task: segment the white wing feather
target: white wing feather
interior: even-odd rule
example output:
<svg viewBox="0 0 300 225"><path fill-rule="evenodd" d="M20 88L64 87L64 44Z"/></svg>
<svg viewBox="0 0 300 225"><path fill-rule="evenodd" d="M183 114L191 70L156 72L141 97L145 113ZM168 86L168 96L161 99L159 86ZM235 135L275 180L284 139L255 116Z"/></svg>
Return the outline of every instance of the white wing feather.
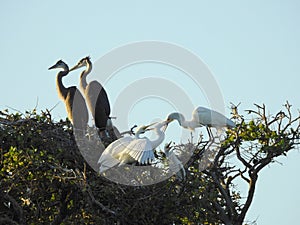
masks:
<svg viewBox="0 0 300 225"><path fill-rule="evenodd" d="M115 156L124 150L126 147L133 139L132 137L124 137L115 141L108 146L104 151L98 161L98 164L100 164L100 168L99 169L100 173L120 163L120 162L117 158L113 157Z"/></svg>
<svg viewBox="0 0 300 225"><path fill-rule="evenodd" d="M222 127L226 126L231 127L235 127L235 123L220 113L216 111L203 107L197 107L193 112L193 118L195 118L195 120L197 116L197 122L198 120L200 124L216 127Z"/></svg>
<svg viewBox="0 0 300 225"><path fill-rule="evenodd" d="M127 153L139 163L141 164L145 164L149 163L155 159L155 157L150 140L146 138L141 138L143 139L137 139L130 142L124 150L124 153Z"/></svg>

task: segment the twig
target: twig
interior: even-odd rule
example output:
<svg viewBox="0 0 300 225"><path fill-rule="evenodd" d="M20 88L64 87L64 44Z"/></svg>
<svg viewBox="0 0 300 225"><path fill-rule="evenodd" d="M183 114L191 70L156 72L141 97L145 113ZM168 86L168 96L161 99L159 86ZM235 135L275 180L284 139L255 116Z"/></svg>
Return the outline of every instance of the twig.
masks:
<svg viewBox="0 0 300 225"><path fill-rule="evenodd" d="M87 192L93 204L94 204L101 208L101 210L105 212L106 213L110 214L114 216L116 216L116 212L104 206L102 203L95 199L95 198L89 186L87 186Z"/></svg>

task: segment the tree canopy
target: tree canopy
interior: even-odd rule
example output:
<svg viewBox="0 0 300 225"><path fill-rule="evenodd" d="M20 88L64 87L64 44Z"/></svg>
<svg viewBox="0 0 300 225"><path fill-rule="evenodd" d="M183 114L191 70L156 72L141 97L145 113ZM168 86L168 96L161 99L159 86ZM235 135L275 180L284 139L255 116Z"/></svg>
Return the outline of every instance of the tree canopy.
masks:
<svg viewBox="0 0 300 225"><path fill-rule="evenodd" d="M91 130L86 142L82 143L91 155L83 156L74 137L72 126L68 120L53 121L50 111L46 110L39 113L35 110L23 113L11 113L6 110L0 111L0 224L134 224L212 224L241 225L246 224L246 216L253 199L259 174L264 167L276 162L277 157L287 155L289 151L296 149L299 143L299 135L300 119L299 115L293 116L291 105L287 102L279 112L268 115L265 105L256 105L244 115L240 114L237 107L233 107L232 116L237 124L236 128L227 131L225 140L220 143L219 150L214 154L208 157L207 150L212 144L201 139L194 143L176 144L172 147L181 153L179 158L187 152L192 152L192 156L184 166L186 171L186 177L183 181L173 176L159 183L145 186L128 186L112 182L96 172L93 166L87 163L85 157L98 158L101 152L94 150L106 148ZM242 196L240 187L236 185L238 180L247 184L246 196Z"/></svg>

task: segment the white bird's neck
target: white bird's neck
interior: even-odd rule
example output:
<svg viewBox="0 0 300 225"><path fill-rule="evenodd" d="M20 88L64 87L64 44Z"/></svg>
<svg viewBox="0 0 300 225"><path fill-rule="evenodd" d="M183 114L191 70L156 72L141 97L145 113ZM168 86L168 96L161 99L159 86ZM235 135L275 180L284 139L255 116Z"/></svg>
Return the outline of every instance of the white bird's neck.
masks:
<svg viewBox="0 0 300 225"><path fill-rule="evenodd" d="M155 129L155 132L158 136L158 138L152 141L152 147L153 149L159 146L163 141L165 137L164 131L163 133L160 129Z"/></svg>
<svg viewBox="0 0 300 225"><path fill-rule="evenodd" d="M83 90L85 90L87 86L87 82L86 79L87 75L91 72L92 68L92 64L88 64L87 63L86 68L81 74L80 79L80 88Z"/></svg>
<svg viewBox="0 0 300 225"><path fill-rule="evenodd" d="M140 138L140 134L142 133L138 132L135 134L135 138L138 139Z"/></svg>
<svg viewBox="0 0 300 225"><path fill-rule="evenodd" d="M186 117L182 116L178 119L178 121L181 126L185 128L191 129L193 130L196 126L197 128L197 123L196 125L195 121L191 120L185 120L185 118Z"/></svg>

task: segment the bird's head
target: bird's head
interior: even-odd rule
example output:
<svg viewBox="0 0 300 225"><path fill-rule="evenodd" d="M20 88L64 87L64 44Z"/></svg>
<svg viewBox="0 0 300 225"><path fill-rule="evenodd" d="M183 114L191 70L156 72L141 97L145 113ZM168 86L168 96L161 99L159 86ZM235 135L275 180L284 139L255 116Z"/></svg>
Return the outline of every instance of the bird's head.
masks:
<svg viewBox="0 0 300 225"><path fill-rule="evenodd" d="M166 131L168 124L168 122L166 121L162 121L160 122L156 122L151 124L147 126L147 131L152 130L160 130L164 132ZM156 126L153 126L154 125Z"/></svg>
<svg viewBox="0 0 300 225"><path fill-rule="evenodd" d="M152 128L148 128L154 125L155 124L157 123L151 123L153 124L145 125L144 125L137 127L137 129L135 133L137 134L135 135L143 134L147 131L154 129Z"/></svg>
<svg viewBox="0 0 300 225"><path fill-rule="evenodd" d="M180 125L182 124L180 123L184 120L184 116L180 113L174 112L176 113L173 113L169 114L166 120L167 123L169 123L175 120L177 120Z"/></svg>
<svg viewBox="0 0 300 225"><path fill-rule="evenodd" d="M86 67L91 65L90 57L88 56L83 58L77 63L77 64L70 69L70 71L72 71L78 69L82 67Z"/></svg>
<svg viewBox="0 0 300 225"><path fill-rule="evenodd" d="M165 119L166 123L166 126L170 125L168 124L175 120L177 120L180 126L181 124L182 126L182 121L186 120L185 119L184 116L180 113L174 112L176 113L173 113L169 114L166 120Z"/></svg>
<svg viewBox="0 0 300 225"><path fill-rule="evenodd" d="M67 64L61 60L58 60L60 61L56 61L58 62L52 66L48 68L48 70L60 68L66 71L69 71L69 68Z"/></svg>
<svg viewBox="0 0 300 225"><path fill-rule="evenodd" d="M166 121L162 121L164 122L157 123L157 122L149 124L150 125L144 125L137 127L135 134L136 135L143 134L150 130L162 128L161 127L168 125L166 123ZM156 124L157 124L155 127L151 127Z"/></svg>

